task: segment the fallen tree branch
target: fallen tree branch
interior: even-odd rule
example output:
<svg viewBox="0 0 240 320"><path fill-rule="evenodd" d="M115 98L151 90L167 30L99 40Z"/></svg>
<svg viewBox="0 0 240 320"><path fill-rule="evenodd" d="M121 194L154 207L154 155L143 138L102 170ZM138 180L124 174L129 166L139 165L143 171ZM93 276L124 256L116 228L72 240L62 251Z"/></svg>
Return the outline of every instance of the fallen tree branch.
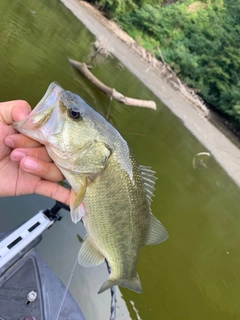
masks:
<svg viewBox="0 0 240 320"><path fill-rule="evenodd" d="M148 108L155 110L156 110L156 105L154 101L141 100L132 98L126 97L114 89L107 86L103 83L91 73L88 66L84 63L79 62L71 59L68 59L72 67L73 67L79 71L93 84L100 90L111 97L120 102L126 105L133 106L143 107Z"/></svg>

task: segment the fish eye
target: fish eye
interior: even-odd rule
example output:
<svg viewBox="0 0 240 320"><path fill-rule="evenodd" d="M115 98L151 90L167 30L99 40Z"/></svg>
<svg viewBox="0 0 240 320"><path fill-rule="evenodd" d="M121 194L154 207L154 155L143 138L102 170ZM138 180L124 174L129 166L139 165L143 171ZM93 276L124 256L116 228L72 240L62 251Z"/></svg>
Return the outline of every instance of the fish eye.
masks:
<svg viewBox="0 0 240 320"><path fill-rule="evenodd" d="M82 118L81 113L75 109L73 108L72 108L68 110L69 117L74 120L81 120Z"/></svg>

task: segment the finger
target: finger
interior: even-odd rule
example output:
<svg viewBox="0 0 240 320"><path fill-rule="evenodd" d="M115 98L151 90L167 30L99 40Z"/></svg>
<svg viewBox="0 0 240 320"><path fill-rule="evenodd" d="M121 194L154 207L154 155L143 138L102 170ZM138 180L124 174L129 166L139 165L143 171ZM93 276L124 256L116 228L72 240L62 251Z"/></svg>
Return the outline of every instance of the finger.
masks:
<svg viewBox="0 0 240 320"><path fill-rule="evenodd" d="M14 135L9 135L4 141L5 145L12 148L22 148L26 147L29 148L33 148L38 147L43 145L39 143L39 142L28 137L22 134L12 134Z"/></svg>
<svg viewBox="0 0 240 320"><path fill-rule="evenodd" d="M0 120L7 124L12 124L13 120L15 121L19 121L24 119L31 111L31 107L30 106L26 101L22 100L14 100L16 101L12 101L4 102L0 103Z"/></svg>
<svg viewBox="0 0 240 320"><path fill-rule="evenodd" d="M57 182L61 181L65 179L61 172L56 166L54 163L51 163L30 157L24 157L20 162L20 166L22 170L26 172L45 179L50 181Z"/></svg>
<svg viewBox="0 0 240 320"><path fill-rule="evenodd" d="M44 161L45 162L52 162L52 160L49 156L45 147L41 146L43 147L35 148L21 148L15 149L11 152L10 157L11 160L14 161L21 161L21 159L27 156Z"/></svg>
<svg viewBox="0 0 240 320"><path fill-rule="evenodd" d="M39 194L45 196L52 198L56 200L64 203L68 205L70 204L70 190L54 182L52 182L44 180L40 180L33 193Z"/></svg>

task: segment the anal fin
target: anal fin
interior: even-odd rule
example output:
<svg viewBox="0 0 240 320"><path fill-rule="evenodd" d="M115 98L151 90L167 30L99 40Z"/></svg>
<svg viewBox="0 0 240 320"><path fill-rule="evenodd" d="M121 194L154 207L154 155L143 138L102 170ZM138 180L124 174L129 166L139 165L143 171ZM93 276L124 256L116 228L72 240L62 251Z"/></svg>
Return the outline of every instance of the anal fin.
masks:
<svg viewBox="0 0 240 320"><path fill-rule="evenodd" d="M105 258L101 253L96 247L93 243L92 238L91 240L90 236L87 236L80 250L78 257L78 261L80 265L87 267L91 267L99 265L105 261Z"/></svg>
<svg viewBox="0 0 240 320"><path fill-rule="evenodd" d="M147 245L151 245L158 244L165 241L168 237L168 233L166 229L162 223L152 214L150 214L150 226L148 238L146 244Z"/></svg>

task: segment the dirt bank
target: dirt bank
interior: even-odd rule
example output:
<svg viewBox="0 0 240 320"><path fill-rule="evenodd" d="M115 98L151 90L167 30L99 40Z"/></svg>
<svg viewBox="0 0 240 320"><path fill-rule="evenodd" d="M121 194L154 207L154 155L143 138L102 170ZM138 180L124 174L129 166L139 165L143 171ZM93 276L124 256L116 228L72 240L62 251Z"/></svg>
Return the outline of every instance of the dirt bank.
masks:
<svg viewBox="0 0 240 320"><path fill-rule="evenodd" d="M182 120L184 124L210 152L211 154L226 171L233 180L240 186L240 172L239 168L240 150L218 129L204 116L206 110L195 107L191 99L186 100L180 93L173 88L152 64L152 60L147 59L139 55L134 48L133 41L129 36L127 41L121 38L126 36L121 29L118 37L114 32L116 27L113 23L106 20L95 10L90 5L78 0L61 0L88 29L99 39L104 37L113 49L112 53L154 93L174 114ZM198 150L200 152L206 150ZM194 91L192 95L194 98Z"/></svg>

